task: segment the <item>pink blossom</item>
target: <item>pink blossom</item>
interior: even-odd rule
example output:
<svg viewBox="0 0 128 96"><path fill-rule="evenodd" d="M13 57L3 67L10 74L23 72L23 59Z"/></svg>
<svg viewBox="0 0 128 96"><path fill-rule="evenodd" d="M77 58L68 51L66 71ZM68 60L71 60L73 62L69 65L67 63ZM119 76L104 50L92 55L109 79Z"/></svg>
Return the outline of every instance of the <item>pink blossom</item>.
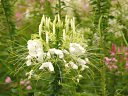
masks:
<svg viewBox="0 0 128 96"><path fill-rule="evenodd" d="M40 3L44 3L46 1L44 0L40 0Z"/></svg>
<svg viewBox="0 0 128 96"><path fill-rule="evenodd" d="M27 90L31 90L32 89L31 85L29 85L26 87Z"/></svg>
<svg viewBox="0 0 128 96"><path fill-rule="evenodd" d="M111 61L112 59L112 62L117 62L117 59L114 57L112 57Z"/></svg>
<svg viewBox="0 0 128 96"><path fill-rule="evenodd" d="M21 15L20 11L19 13L18 11L15 15L16 17L20 17Z"/></svg>
<svg viewBox="0 0 128 96"><path fill-rule="evenodd" d="M19 82L21 83L20 84L25 86L31 83L30 82L30 81L23 80Z"/></svg>
<svg viewBox="0 0 128 96"><path fill-rule="evenodd" d="M118 66L117 65L113 65L113 69L118 69Z"/></svg>
<svg viewBox="0 0 128 96"><path fill-rule="evenodd" d="M118 48L118 52L120 55L121 51L120 47L118 47Z"/></svg>
<svg viewBox="0 0 128 96"><path fill-rule="evenodd" d="M20 81L20 84L23 85L25 84L25 81Z"/></svg>
<svg viewBox="0 0 128 96"><path fill-rule="evenodd" d="M111 58L105 57L105 63L109 70L118 69L118 66L116 65L117 59L114 57Z"/></svg>
<svg viewBox="0 0 128 96"><path fill-rule="evenodd" d="M107 57L105 57L105 63L107 64L111 63L109 62L112 60Z"/></svg>
<svg viewBox="0 0 128 96"><path fill-rule="evenodd" d="M16 18L16 20L18 20L22 18L22 13L20 12L16 12L15 16Z"/></svg>
<svg viewBox="0 0 128 96"><path fill-rule="evenodd" d="M89 4L88 3L84 3L83 5L83 9L86 10L88 10L89 6Z"/></svg>
<svg viewBox="0 0 128 96"><path fill-rule="evenodd" d="M128 57L128 48L126 46L125 48L124 57L127 61Z"/></svg>
<svg viewBox="0 0 128 96"><path fill-rule="evenodd" d="M11 83L12 81L10 77L8 75L5 80L5 83Z"/></svg>
<svg viewBox="0 0 128 96"><path fill-rule="evenodd" d="M128 70L128 59L126 62L125 69Z"/></svg>

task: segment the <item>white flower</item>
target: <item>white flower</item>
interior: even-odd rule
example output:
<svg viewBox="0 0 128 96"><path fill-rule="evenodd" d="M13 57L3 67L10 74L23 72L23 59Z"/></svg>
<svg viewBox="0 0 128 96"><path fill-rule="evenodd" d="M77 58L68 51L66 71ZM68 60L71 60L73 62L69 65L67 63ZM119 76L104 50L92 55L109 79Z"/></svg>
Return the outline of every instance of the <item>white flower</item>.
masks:
<svg viewBox="0 0 128 96"><path fill-rule="evenodd" d="M29 72L25 74L28 76L28 79L32 79L30 78L34 75L34 71L32 70Z"/></svg>
<svg viewBox="0 0 128 96"><path fill-rule="evenodd" d="M76 81L77 79L78 84L79 82L79 81L83 76L82 75L78 75Z"/></svg>
<svg viewBox="0 0 128 96"><path fill-rule="evenodd" d="M86 61L80 58L78 58L77 61L80 65L85 65L86 63Z"/></svg>
<svg viewBox="0 0 128 96"><path fill-rule="evenodd" d="M76 79L79 84L80 79L78 78Z"/></svg>
<svg viewBox="0 0 128 96"><path fill-rule="evenodd" d="M88 64L90 62L88 58L85 58L85 60Z"/></svg>
<svg viewBox="0 0 128 96"><path fill-rule="evenodd" d="M26 43L28 44L27 47L29 51L29 55L32 57L38 58L37 59L38 61L42 61L43 59L43 47L41 41L38 39L33 39L35 40L30 40Z"/></svg>
<svg viewBox="0 0 128 96"><path fill-rule="evenodd" d="M53 49L49 49L49 53L51 54L55 54L59 56L59 58L63 58L64 56L62 51L58 49L52 48Z"/></svg>
<svg viewBox="0 0 128 96"><path fill-rule="evenodd" d="M43 52L43 49L41 41L37 39L33 39L35 40L30 40L26 43L28 44L27 47L29 51L29 55L36 57L36 54L39 52Z"/></svg>
<svg viewBox="0 0 128 96"><path fill-rule="evenodd" d="M90 68L85 64L88 63L84 60L80 58L78 58L77 61L81 66L82 68L81 69L82 71L86 69L84 68ZM88 60L88 59L87 58L87 60Z"/></svg>
<svg viewBox="0 0 128 96"><path fill-rule="evenodd" d="M83 76L82 75L78 75L78 78L82 78Z"/></svg>
<svg viewBox="0 0 128 96"><path fill-rule="evenodd" d="M74 62L70 61L69 63L72 68L74 69L78 69L78 67Z"/></svg>
<svg viewBox="0 0 128 96"><path fill-rule="evenodd" d="M85 53L85 49L79 44L75 43L70 43L70 47L69 50L72 55L77 55L77 56L81 55Z"/></svg>
<svg viewBox="0 0 128 96"><path fill-rule="evenodd" d="M37 50L40 48L41 49L42 48L42 44L41 44L40 40L36 39L34 40L30 40L26 43L28 44L27 47L29 51L29 55L34 56L37 54Z"/></svg>
<svg viewBox="0 0 128 96"><path fill-rule="evenodd" d="M33 58L29 55L25 58L31 60Z"/></svg>
<svg viewBox="0 0 128 96"><path fill-rule="evenodd" d="M45 62L44 64L43 62L39 69L49 68L50 71L54 71L54 68L51 62Z"/></svg>
<svg viewBox="0 0 128 96"><path fill-rule="evenodd" d="M82 71L88 68L90 68L86 65L81 65L82 68L81 69Z"/></svg>
<svg viewBox="0 0 128 96"><path fill-rule="evenodd" d="M26 58L27 59L26 64L28 66L32 65L32 61L31 63L32 58L29 54Z"/></svg>
<svg viewBox="0 0 128 96"><path fill-rule="evenodd" d="M64 49L63 52L65 54L69 54L69 52L68 51Z"/></svg>
<svg viewBox="0 0 128 96"><path fill-rule="evenodd" d="M50 49L49 50L50 55L51 54L55 54L56 49L54 48Z"/></svg>
<svg viewBox="0 0 128 96"><path fill-rule="evenodd" d="M69 65L70 64L65 64L65 68L66 66L68 69Z"/></svg>
<svg viewBox="0 0 128 96"><path fill-rule="evenodd" d="M46 54L48 59L52 58L51 57L50 52L47 52Z"/></svg>
<svg viewBox="0 0 128 96"><path fill-rule="evenodd" d="M58 58L63 58L64 56L62 51L57 49L55 52L55 54L56 54L60 57Z"/></svg>
<svg viewBox="0 0 128 96"><path fill-rule="evenodd" d="M27 66L33 65L32 64L31 60L27 60L26 62Z"/></svg>

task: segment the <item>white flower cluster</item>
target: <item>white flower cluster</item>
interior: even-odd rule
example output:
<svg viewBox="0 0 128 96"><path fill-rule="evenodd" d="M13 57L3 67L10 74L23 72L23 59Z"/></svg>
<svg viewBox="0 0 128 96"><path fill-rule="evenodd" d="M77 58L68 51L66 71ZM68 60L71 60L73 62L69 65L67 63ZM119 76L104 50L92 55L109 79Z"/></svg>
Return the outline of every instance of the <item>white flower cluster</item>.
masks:
<svg viewBox="0 0 128 96"><path fill-rule="evenodd" d="M79 44L75 43L70 43L70 47L69 50L72 55L76 55L79 56L84 54L85 53L85 49Z"/></svg>
<svg viewBox="0 0 128 96"><path fill-rule="evenodd" d="M85 54L85 50L80 44L76 43L70 43L69 47L69 51L68 51L64 49L63 50L52 48L47 51L49 52L44 52L43 47L41 40L37 39L33 39L35 40L30 40L26 43L28 44L27 47L29 51L28 53L30 54L26 57L27 61L26 62L27 66L34 65L35 61L34 63L34 59L36 62L37 63L42 65L38 68L40 69L44 69L45 68L50 69L48 70L52 72L54 71L54 67L52 62L49 61L52 59L54 59L53 56L56 58L57 57L58 59L65 60L65 57L66 55L71 56L71 60L68 61L68 60L63 63L65 63L65 67L66 67L70 68L69 67L73 69L78 69L79 66L81 66L81 68L82 72L85 68L87 68L89 67L85 64L87 64L89 60L86 57L86 60L80 58L80 56ZM72 61L72 58L78 58L75 60L73 59ZM47 60L44 60L44 58L47 58Z"/></svg>
<svg viewBox="0 0 128 96"><path fill-rule="evenodd" d="M109 28L108 32L110 32L114 33L115 37L121 37L123 35L121 33L124 27L123 25L119 24L119 21L118 23L117 19L109 19L109 24L110 28Z"/></svg>
<svg viewBox="0 0 128 96"><path fill-rule="evenodd" d="M29 66L32 65L32 59L34 58L38 59L36 60L40 62L43 60L43 55L44 51L43 53L43 47L41 41L37 39L33 39L35 40L30 40L26 43L28 44L27 47L29 51L29 55L26 57L27 61L26 63L28 67Z"/></svg>

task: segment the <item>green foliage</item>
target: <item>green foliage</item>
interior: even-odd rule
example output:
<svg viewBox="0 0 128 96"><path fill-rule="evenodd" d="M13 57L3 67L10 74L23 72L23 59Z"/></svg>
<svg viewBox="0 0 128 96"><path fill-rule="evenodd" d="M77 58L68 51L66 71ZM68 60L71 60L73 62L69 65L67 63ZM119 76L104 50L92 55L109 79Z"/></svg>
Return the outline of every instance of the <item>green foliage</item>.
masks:
<svg viewBox="0 0 128 96"><path fill-rule="evenodd" d="M0 46L1 54L0 56L1 60L0 60L3 65L7 65L4 63L7 63L6 60L9 54L8 51L11 47L12 49L13 43L13 42L16 30L15 25L13 18L13 5L12 7L13 2L5 0L1 0L0 7L0 12L1 10L0 14L1 14L0 16L1 20L0 24L1 24L0 28L1 26L0 31Z"/></svg>
<svg viewBox="0 0 128 96"><path fill-rule="evenodd" d="M111 5L110 6L111 0L90 0L90 2L93 8L93 10L92 10L94 14L94 20L95 28L97 29L99 21L99 20L102 16L102 21L100 25L101 26L101 30L105 32L103 33L107 32L105 31L108 25L109 13Z"/></svg>

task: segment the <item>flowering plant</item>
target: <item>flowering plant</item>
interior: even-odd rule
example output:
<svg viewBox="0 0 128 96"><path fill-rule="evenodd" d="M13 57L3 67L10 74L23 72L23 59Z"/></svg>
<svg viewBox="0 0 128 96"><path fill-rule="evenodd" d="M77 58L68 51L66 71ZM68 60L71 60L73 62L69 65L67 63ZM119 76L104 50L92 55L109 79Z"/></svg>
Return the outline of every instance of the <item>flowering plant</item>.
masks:
<svg viewBox="0 0 128 96"><path fill-rule="evenodd" d="M89 68L89 66L87 64L89 63L89 59L87 57L87 45L84 39L83 34L80 33L82 32L76 32L75 23L75 18L69 19L70 18L66 16L65 18L65 22L62 22L59 15L57 15L53 21L51 19L44 16L42 17L41 22L39 26L39 33L37 34L33 34L31 39L27 41L27 50L28 50L25 61L25 66L27 70L26 75L28 78L29 79L40 80L44 80L46 85L48 84L50 87L47 88L47 90L49 89L51 90L49 94L61 94L64 92L59 91L60 89L65 88L67 89L68 87L66 86L76 86L79 81L83 76L82 77L82 72ZM66 94L70 94L68 93L63 93ZM47 83L45 82L48 81Z"/></svg>
<svg viewBox="0 0 128 96"><path fill-rule="evenodd" d="M117 72L118 70L118 72L122 72L123 74L123 71L127 71L128 65L128 55L127 57L128 53L128 48L125 46L118 47L116 44L112 44L112 47L110 53L110 57L105 57L105 63L109 70L113 71L113 70Z"/></svg>

